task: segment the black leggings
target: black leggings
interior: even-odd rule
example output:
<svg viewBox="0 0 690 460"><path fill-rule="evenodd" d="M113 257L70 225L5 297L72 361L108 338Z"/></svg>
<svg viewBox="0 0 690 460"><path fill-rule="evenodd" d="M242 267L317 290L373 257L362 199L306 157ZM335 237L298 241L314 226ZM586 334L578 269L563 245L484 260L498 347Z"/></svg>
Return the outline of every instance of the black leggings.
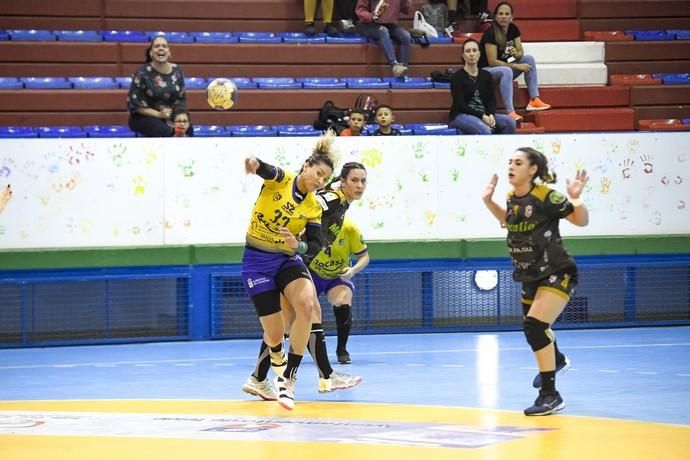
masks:
<svg viewBox="0 0 690 460"><path fill-rule="evenodd" d="M335 0L335 8L336 14L339 18L339 19L356 21L357 17L355 13L356 0Z"/></svg>
<svg viewBox="0 0 690 460"><path fill-rule="evenodd" d="M169 137L173 136L174 130L168 124L166 120L136 113L130 115L128 124L131 130L144 137ZM194 136L193 128L190 124L186 132L186 136Z"/></svg>

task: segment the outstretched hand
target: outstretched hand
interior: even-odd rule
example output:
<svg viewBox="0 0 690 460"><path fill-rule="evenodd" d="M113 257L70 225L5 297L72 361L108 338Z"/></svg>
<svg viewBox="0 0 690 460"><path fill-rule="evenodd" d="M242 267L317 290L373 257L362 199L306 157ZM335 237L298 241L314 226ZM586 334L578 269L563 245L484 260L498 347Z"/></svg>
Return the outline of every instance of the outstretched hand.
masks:
<svg viewBox="0 0 690 460"><path fill-rule="evenodd" d="M498 180L498 175L494 174L491 178L489 183L485 189L482 194L482 198L484 202L492 201L495 190Z"/></svg>
<svg viewBox="0 0 690 460"><path fill-rule="evenodd" d="M573 181L566 179L566 187L568 195L571 199L575 199L579 198L585 187L588 177L586 170L577 170L575 178Z"/></svg>
<svg viewBox="0 0 690 460"><path fill-rule="evenodd" d="M257 159L253 156L249 156L245 158L245 170L247 174L255 174L259 167L259 163Z"/></svg>

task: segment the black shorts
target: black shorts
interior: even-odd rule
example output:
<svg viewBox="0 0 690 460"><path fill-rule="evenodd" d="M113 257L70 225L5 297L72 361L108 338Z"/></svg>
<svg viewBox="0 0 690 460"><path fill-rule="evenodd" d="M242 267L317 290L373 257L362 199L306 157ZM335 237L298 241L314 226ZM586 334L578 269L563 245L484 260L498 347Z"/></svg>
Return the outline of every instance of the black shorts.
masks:
<svg viewBox="0 0 690 460"><path fill-rule="evenodd" d="M570 300L574 294L578 283L578 272L576 266L571 265L557 272L539 280L531 282L526 282L522 284L521 301L524 305L531 305L539 289L545 289L555 293L566 300Z"/></svg>
<svg viewBox="0 0 690 460"><path fill-rule="evenodd" d="M251 298L256 311L259 317L267 316L275 313L280 312L280 295L284 290L288 284L297 279L304 278L311 280L311 277L307 268L302 266L294 265L287 267L275 275L275 280L279 290L272 290L260 293Z"/></svg>

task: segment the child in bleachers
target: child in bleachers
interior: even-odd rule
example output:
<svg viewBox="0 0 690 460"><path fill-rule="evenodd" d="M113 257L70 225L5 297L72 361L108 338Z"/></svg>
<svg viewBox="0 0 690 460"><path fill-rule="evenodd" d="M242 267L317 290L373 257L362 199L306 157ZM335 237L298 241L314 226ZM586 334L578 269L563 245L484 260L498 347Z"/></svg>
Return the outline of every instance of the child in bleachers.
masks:
<svg viewBox="0 0 690 460"><path fill-rule="evenodd" d="M189 112L185 106L178 106L173 109L171 118L175 137L190 137L194 136L193 130L191 127L191 123L190 116Z"/></svg>
<svg viewBox="0 0 690 460"><path fill-rule="evenodd" d="M397 136L403 134L398 129L391 127L395 119L391 107L387 105L383 104L377 107L375 113L375 118L378 128L373 133L374 136Z"/></svg>
<svg viewBox="0 0 690 460"><path fill-rule="evenodd" d="M358 108L354 108L350 110L348 122L349 127L340 132L340 136L361 136L365 125L365 113L364 109Z"/></svg>

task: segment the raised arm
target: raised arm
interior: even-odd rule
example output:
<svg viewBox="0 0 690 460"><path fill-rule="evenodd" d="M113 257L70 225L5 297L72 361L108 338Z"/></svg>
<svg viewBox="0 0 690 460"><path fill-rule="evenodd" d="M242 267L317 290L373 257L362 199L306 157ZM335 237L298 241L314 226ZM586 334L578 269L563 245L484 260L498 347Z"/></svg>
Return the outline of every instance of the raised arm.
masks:
<svg viewBox="0 0 690 460"><path fill-rule="evenodd" d="M588 210L580 197L588 180L588 176L586 170L577 170L575 179L572 181L566 178L566 189L574 208L573 212L566 217L566 220L577 226L584 226L588 225L589 219Z"/></svg>
<svg viewBox="0 0 690 460"><path fill-rule="evenodd" d="M499 205L493 201L493 196L498 181L498 177L495 173L491 179L489 183L482 194L482 198L485 205L494 216L500 223L502 227L505 227L506 221L506 210Z"/></svg>

